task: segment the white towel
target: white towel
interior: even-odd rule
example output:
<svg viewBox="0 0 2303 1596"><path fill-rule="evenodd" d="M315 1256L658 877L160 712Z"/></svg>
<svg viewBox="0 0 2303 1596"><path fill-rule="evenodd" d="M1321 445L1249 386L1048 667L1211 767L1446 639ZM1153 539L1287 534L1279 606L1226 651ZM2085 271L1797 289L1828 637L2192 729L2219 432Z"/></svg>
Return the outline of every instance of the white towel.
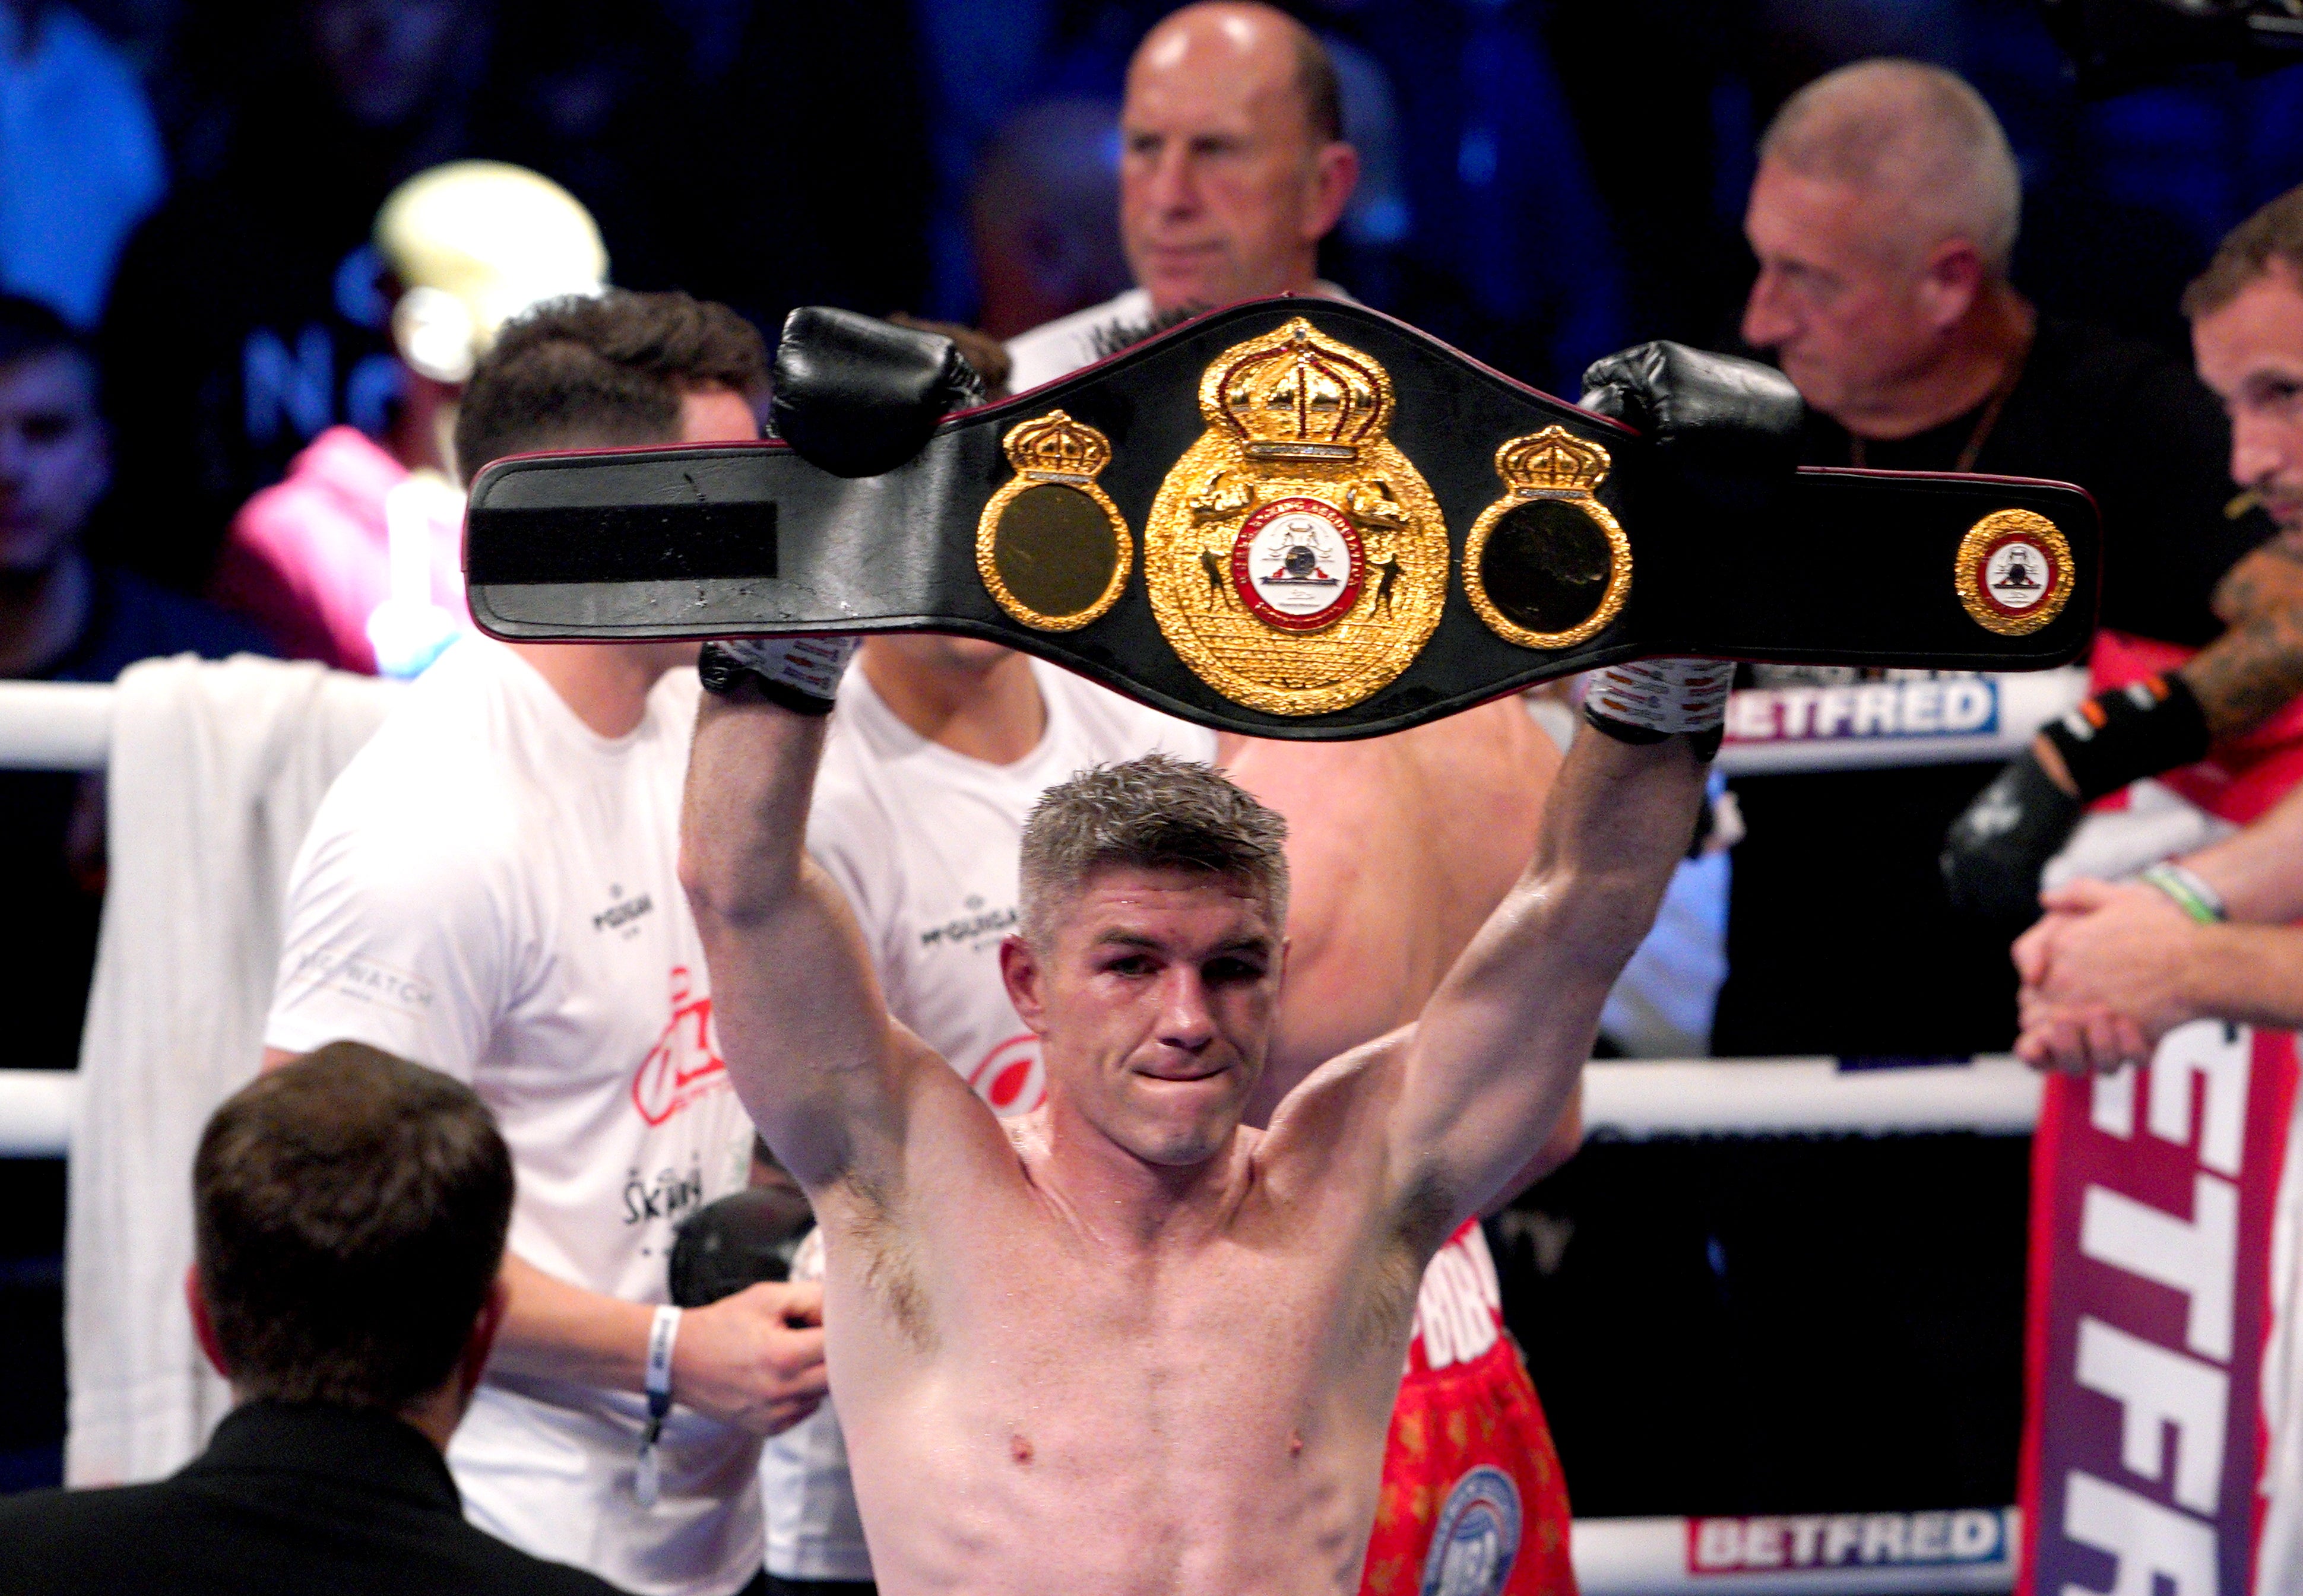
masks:
<svg viewBox="0 0 2303 1596"><path fill-rule="evenodd" d="M80 1059L69 1171L66 1332L70 1394L66 1479L75 1486L143 1481L168 1474L198 1452L231 1399L197 1348L181 1286L192 1254L190 1169L198 1138L214 1107L257 1073L279 951L287 876L315 810L338 772L374 732L398 693L391 683L243 656L215 664L186 656L137 664L119 679L107 778L108 886Z"/></svg>

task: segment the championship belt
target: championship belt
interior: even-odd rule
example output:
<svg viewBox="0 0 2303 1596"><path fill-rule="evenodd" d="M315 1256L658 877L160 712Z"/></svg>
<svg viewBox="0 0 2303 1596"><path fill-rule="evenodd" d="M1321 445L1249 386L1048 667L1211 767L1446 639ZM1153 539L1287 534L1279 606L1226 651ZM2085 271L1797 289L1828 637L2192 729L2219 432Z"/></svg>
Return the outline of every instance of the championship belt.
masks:
<svg viewBox="0 0 2303 1596"><path fill-rule="evenodd" d="M2093 503L2070 485L2014 478L1784 468L1727 508L1693 491L1658 449L1628 428L1518 384L1388 316L1347 302L1286 297L1208 315L1055 383L945 419L912 458L875 476L839 477L774 441L513 457L483 469L470 493L466 553L472 612L484 631L510 640L622 640L922 630L989 638L1033 653L1189 721L1251 735L1330 741L1398 731L1552 677L1651 655L2000 671L2049 668L2078 657L2091 636L2101 571Z"/></svg>

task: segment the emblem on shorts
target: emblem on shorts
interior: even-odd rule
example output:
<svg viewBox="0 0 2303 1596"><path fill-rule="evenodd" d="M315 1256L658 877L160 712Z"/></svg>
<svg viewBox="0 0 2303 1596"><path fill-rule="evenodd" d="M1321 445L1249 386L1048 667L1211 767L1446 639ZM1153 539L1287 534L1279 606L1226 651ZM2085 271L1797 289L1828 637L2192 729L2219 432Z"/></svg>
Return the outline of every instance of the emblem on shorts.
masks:
<svg viewBox="0 0 2303 1596"><path fill-rule="evenodd" d="M2031 510L2012 508L1995 512L1976 523L1964 536L1957 551L1955 579L1960 600L1972 619L1987 630L2004 636L2023 636L2048 626L2062 612L2073 586L2072 560L2068 543L2051 520Z"/></svg>
<svg viewBox="0 0 2303 1596"><path fill-rule="evenodd" d="M1522 1514L1518 1489L1509 1474L1493 1466L1480 1466L1464 1474L1451 1489L1435 1523L1420 1585L1421 1596L1498 1596L1507 1583L1522 1536Z"/></svg>
<svg viewBox="0 0 2303 1596"><path fill-rule="evenodd" d="M1010 428L1002 445L1017 475L992 495L979 517L975 562L985 588L1010 617L1039 630L1070 631L1086 626L1106 613L1121 592L1133 561L1133 539L1118 508L1094 480L1114 452L1106 435L1058 410Z"/></svg>
<svg viewBox="0 0 2303 1596"><path fill-rule="evenodd" d="M1592 495L1612 463L1607 449L1555 425L1500 445L1494 467L1508 491L1477 517L1466 542L1463 584L1475 611L1495 634L1522 647L1550 651L1572 647L1599 634L1619 615L1630 592L1632 563L1629 540L1612 514Z"/></svg>
<svg viewBox="0 0 2303 1596"><path fill-rule="evenodd" d="M1377 362L1295 317L1279 329L1226 349L1202 374L1198 402L1208 428L1166 476L1144 529L1145 580L1155 617L1170 645L1201 678L1232 701L1269 713L1295 716L1334 712L1362 701L1399 676L1434 633L1445 602L1449 553L1445 522L1424 480L1387 435L1396 403L1389 376Z"/></svg>

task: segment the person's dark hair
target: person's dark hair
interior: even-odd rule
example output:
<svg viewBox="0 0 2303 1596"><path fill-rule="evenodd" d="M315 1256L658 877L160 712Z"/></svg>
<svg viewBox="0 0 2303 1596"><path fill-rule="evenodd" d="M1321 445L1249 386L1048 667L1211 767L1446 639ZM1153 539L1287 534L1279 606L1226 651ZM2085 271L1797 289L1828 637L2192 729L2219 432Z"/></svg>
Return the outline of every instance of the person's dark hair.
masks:
<svg viewBox="0 0 2303 1596"><path fill-rule="evenodd" d="M2196 320L2221 310L2275 265L2282 265L2303 288L2303 186L2297 186L2267 203L2224 237L2207 266L2186 289L2180 306L2186 317Z"/></svg>
<svg viewBox="0 0 2303 1596"><path fill-rule="evenodd" d="M1093 766L1045 791L1027 817L1021 841L1020 885L1022 934L1033 946L1045 947L1050 912L1095 870L1109 868L1191 870L1244 882L1264 897L1275 928L1285 922L1288 893L1285 819L1210 766L1154 752L1123 763Z"/></svg>
<svg viewBox="0 0 2303 1596"><path fill-rule="evenodd" d="M1339 79L1328 49L1309 29L1299 31L1296 40L1296 88L1302 98L1307 122L1316 140L1329 144L1343 138L1342 98Z"/></svg>
<svg viewBox="0 0 2303 1596"><path fill-rule="evenodd" d="M260 1078L224 1103L207 1124L193 1163L197 1262L217 1340L233 1385L256 1398L399 1412L451 1378L500 1269L515 1187L510 1154L486 1107L467 1085L358 1043L337 1042Z"/></svg>
<svg viewBox="0 0 2303 1596"><path fill-rule="evenodd" d="M89 340L52 307L37 299L17 294L0 292L0 367L32 357L61 351L74 353L94 367L94 355Z"/></svg>
<svg viewBox="0 0 2303 1596"><path fill-rule="evenodd" d="M478 363L460 400L454 440L458 467L467 483L488 462L512 454L549 449L667 442L678 439L682 392L717 385L755 398L765 391L769 374L765 347L756 329L727 307L678 292L612 291L547 301L508 323Z"/></svg>

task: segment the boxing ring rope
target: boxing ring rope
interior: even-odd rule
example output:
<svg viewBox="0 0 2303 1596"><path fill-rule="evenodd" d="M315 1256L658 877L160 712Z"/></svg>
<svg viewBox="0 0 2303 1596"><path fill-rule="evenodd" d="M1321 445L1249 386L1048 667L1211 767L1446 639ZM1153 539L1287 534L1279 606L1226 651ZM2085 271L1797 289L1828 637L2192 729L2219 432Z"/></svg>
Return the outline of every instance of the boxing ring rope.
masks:
<svg viewBox="0 0 2303 1596"><path fill-rule="evenodd" d="M1901 1592L1997 1592L2012 1589L2017 1520L2013 1508L1944 1513L1579 1519L1571 1547L1584 1596L1658 1596L1693 1591L1728 1596L1890 1596ZM1832 1059L1593 1061L1584 1073L1586 1136L1601 1139L1953 1133L2025 1135L2037 1124L2040 1081L2011 1058L1958 1063L1893 1063L1852 1068ZM1767 689L1737 694L1721 767L1732 775L2007 758L2043 723L2083 697L2083 671L1991 678L1988 705L1968 698L1947 707L1932 682ZM0 769L100 771L108 753L113 689L101 685L0 682ZM72 1071L0 1071L0 1158L59 1158L67 1155L75 1076ZM1948 1524L1953 1557L1918 1555Z"/></svg>

